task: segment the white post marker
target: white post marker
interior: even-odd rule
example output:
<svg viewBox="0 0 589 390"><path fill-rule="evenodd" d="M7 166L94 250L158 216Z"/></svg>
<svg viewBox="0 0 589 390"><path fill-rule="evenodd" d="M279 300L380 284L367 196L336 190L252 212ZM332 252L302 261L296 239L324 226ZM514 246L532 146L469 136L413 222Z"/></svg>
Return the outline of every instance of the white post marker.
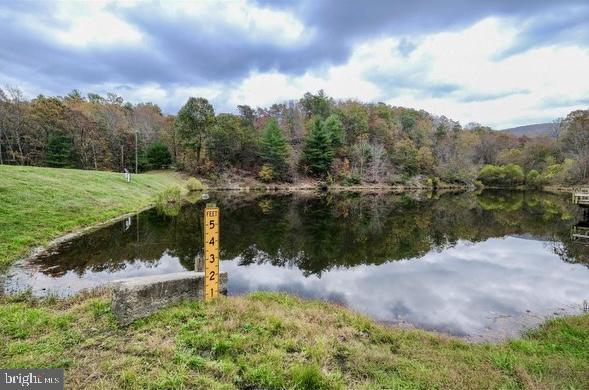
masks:
<svg viewBox="0 0 589 390"><path fill-rule="evenodd" d="M210 300L219 296L219 247L219 226L220 212L218 207L213 203L207 204L204 213L204 300Z"/></svg>

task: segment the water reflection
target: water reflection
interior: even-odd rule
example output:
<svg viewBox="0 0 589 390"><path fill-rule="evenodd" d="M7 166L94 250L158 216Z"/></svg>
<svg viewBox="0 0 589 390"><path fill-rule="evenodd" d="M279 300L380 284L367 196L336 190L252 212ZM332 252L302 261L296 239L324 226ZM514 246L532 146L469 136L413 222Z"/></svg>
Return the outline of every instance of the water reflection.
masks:
<svg viewBox="0 0 589 390"><path fill-rule="evenodd" d="M231 275L232 293L240 293L257 289L287 291L310 297L332 300L344 303L379 320L393 322L406 322L428 329L435 329L458 335L479 334L492 326L498 316L515 316L526 312L551 314L554 310L571 309L571 305L580 304L586 296L589 271L561 261L547 250L544 242L512 237L501 239L491 239L474 245L465 241L459 241L454 247L441 252L432 251L418 260L404 260L376 266L359 265L351 269L336 269L321 276L304 277L294 268L286 269L268 264L241 269L237 259L223 266Z"/></svg>
<svg viewBox="0 0 589 390"><path fill-rule="evenodd" d="M497 327L500 318L520 318L528 313L541 317L557 312L576 311L589 296L589 245L580 245L571 231L584 216L566 197L525 192L485 192L441 195L424 194L402 195L383 194L271 195L258 196L245 194L212 197L222 209L222 269L229 272L229 293L236 294L257 290L276 290L293 292L306 297L326 299L343 303L383 321L407 323L460 335L483 334L487 328ZM31 287L36 294L52 291L68 294L118 278L193 269L194 259L202 247L202 202L182 208L176 217L162 216L152 210L73 241L58 250L23 266L13 268L4 288L10 291Z"/></svg>
<svg viewBox="0 0 589 390"><path fill-rule="evenodd" d="M582 243L589 244L589 209L583 207L583 214L582 219L577 222L571 229L571 239L578 242Z"/></svg>

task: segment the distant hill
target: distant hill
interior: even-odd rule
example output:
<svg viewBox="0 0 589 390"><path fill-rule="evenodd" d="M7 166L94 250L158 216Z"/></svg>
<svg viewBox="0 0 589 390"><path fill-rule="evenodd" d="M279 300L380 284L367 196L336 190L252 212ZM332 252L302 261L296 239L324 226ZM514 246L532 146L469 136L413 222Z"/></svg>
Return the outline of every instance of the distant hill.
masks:
<svg viewBox="0 0 589 390"><path fill-rule="evenodd" d="M534 137L545 136L552 137L552 123L540 123L536 124L533 124L521 126L500 130L499 131L507 132L517 136L521 136L525 135L529 137Z"/></svg>

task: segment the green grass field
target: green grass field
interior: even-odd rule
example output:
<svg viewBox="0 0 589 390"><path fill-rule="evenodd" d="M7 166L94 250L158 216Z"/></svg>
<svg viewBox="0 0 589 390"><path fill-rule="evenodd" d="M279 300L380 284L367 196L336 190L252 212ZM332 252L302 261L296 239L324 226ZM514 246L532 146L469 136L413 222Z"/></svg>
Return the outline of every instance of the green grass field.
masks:
<svg viewBox="0 0 589 390"><path fill-rule="evenodd" d="M134 175L131 183L126 183L122 174L107 172L0 165L0 268L5 267L18 257L26 253L32 246L41 245L65 233L141 209L152 203L156 195L168 186L181 183L182 179L178 174L171 172L162 172Z"/></svg>
<svg viewBox="0 0 589 390"><path fill-rule="evenodd" d="M589 315L553 320L521 339L501 344L472 344L422 331L387 327L339 306L317 301L305 301L288 295L272 293L258 293L243 297L223 297L210 303L186 301L122 328L113 321L108 295L80 296L64 301L52 299L37 302L28 297L0 298L0 367L65 367L66 388L137 389L255 389L339 389L585 389L589 388Z"/></svg>

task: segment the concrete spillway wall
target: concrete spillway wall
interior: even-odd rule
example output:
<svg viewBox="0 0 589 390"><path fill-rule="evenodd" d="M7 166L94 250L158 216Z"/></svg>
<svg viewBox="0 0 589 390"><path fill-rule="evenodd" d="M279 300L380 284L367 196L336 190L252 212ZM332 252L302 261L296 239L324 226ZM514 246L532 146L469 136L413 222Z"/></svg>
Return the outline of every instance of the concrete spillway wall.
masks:
<svg viewBox="0 0 589 390"><path fill-rule="evenodd" d="M126 325L138 318L146 317L159 309L167 306L186 298L203 299L204 293L204 272L181 272L176 273L152 276L140 277L119 280L112 283L112 311L119 324ZM227 273L220 273L219 288L221 294L227 295Z"/></svg>

